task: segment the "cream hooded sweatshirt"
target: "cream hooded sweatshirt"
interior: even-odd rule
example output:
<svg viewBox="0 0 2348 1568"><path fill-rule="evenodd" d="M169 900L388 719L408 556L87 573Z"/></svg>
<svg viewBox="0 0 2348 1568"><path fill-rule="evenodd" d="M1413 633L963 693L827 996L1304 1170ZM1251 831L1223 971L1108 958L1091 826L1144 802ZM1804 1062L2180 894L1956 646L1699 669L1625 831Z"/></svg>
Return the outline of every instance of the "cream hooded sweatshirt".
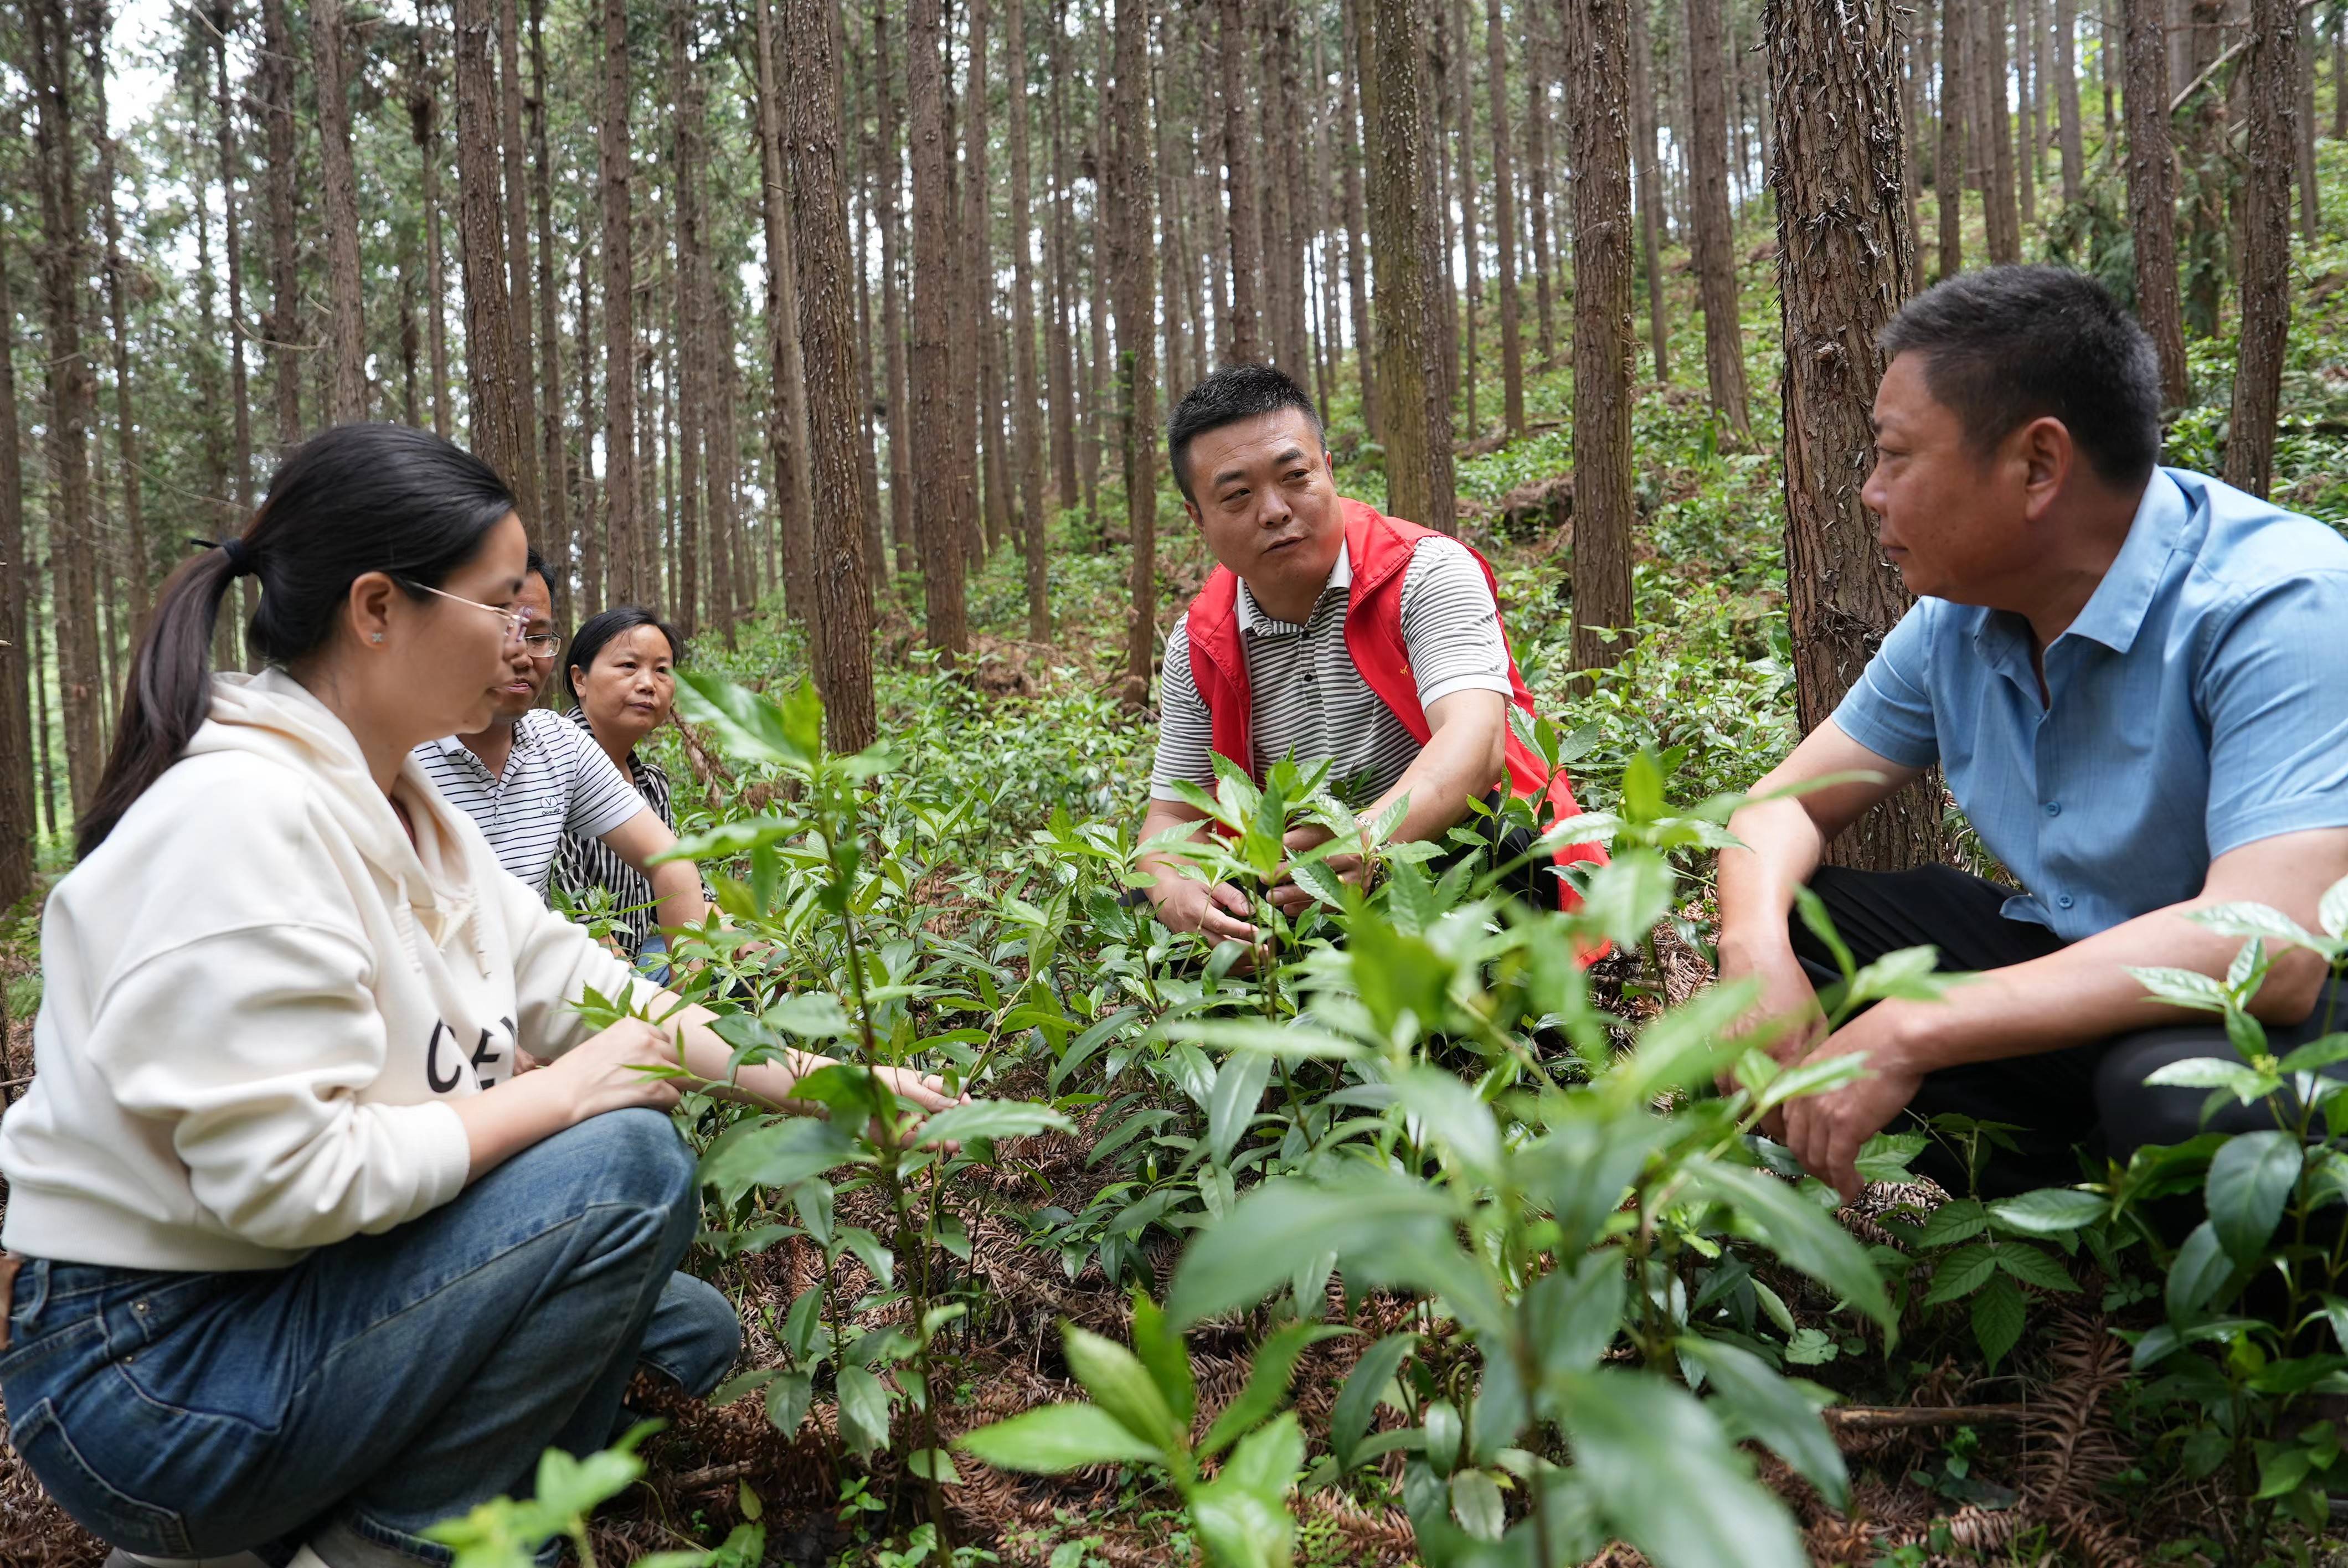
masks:
<svg viewBox="0 0 2348 1568"><path fill-rule="evenodd" d="M395 786L417 829L413 846L342 721L287 674L217 676L210 716L182 755L49 896L43 923L44 1000L35 1026L36 1080L0 1122L0 1170L10 1188L0 1245L29 1257L165 1270L232 1270L286 1266L309 1249L402 1225L457 1195L469 1170L468 1136L450 1102L510 1078L517 1042L537 1057L558 1055L589 1032L571 1006L589 985L614 998L633 983L629 969L500 867L475 824L442 801L411 757Z"/></svg>

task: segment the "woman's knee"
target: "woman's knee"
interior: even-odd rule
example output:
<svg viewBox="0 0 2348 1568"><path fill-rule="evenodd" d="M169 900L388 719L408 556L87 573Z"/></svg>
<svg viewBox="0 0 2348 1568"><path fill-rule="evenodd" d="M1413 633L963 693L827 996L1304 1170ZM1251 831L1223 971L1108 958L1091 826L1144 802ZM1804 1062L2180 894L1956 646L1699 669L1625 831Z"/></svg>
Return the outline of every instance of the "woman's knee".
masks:
<svg viewBox="0 0 2348 1568"><path fill-rule="evenodd" d="M742 1342L741 1322L734 1304L721 1290L694 1276L680 1272L672 1274L662 1293L640 1348L639 1358L695 1396L705 1394L715 1388L738 1358Z"/></svg>

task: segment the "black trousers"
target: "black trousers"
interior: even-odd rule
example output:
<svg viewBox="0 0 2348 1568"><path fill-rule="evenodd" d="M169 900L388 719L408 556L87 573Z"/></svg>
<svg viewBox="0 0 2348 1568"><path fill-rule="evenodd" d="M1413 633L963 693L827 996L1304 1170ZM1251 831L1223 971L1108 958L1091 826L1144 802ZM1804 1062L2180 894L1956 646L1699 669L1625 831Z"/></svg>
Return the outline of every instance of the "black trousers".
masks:
<svg viewBox="0 0 2348 1568"><path fill-rule="evenodd" d="M2180 1143L2205 1130L2199 1113L2207 1091L2146 1086L2144 1079L2168 1062L2199 1057L2237 1058L2220 1020L2213 1015L2204 1021L2137 1030L2065 1050L1954 1066L1927 1075L1909 1110L1919 1117L1952 1112L2013 1125L2014 1150L1990 1149L1980 1175L1980 1195L1993 1197L2081 1180L2080 1156L2125 1160L2139 1146ZM1858 965L1900 948L1929 944L1938 948L1942 970L1967 972L2006 967L2050 954L2066 944L2047 928L2003 917L2000 906L2014 890L1942 865L1892 874L1821 867L1811 882ZM1841 978L1833 956L1796 916L1791 927L1795 952L1821 988ZM1966 1178L1959 1156L1936 1139L1914 1166L1952 1192L1963 1196ZM2270 1026L2268 1035L2277 1055L2319 1036L2333 1002L2328 992L2305 1023L2291 1027ZM2207 1122L2206 1130L2239 1132L2275 1125L2266 1105L2240 1106L2230 1102Z"/></svg>

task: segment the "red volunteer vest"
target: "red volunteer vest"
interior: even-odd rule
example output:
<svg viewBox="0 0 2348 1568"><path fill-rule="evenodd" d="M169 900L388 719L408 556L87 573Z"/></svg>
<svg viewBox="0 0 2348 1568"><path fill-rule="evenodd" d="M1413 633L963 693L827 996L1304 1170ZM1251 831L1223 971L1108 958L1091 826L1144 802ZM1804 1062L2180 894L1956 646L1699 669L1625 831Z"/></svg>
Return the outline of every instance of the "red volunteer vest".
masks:
<svg viewBox="0 0 2348 1568"><path fill-rule="evenodd" d="M1343 499L1345 541L1353 575L1344 629L1347 650L1365 682L1422 747L1432 735L1408 661L1401 627L1401 592L1411 556L1420 539L1437 537L1433 529L1380 514L1363 502ZM1236 610L1238 578L1218 564L1187 613L1192 675L1210 716L1212 749L1259 777L1252 753L1249 671ZM1505 744L1506 771L1512 793L1522 799L1546 793L1558 821L1581 814L1565 776L1548 781L1546 765L1509 729ZM1568 845L1554 856L1560 866L1573 862L1605 863L1609 856L1600 844ZM1514 704L1530 715L1535 705L1510 653L1508 669ZM1559 907L1570 909L1576 900L1561 877L1557 882ZM1473 555L1498 599L1497 582L1488 563L1469 546Z"/></svg>

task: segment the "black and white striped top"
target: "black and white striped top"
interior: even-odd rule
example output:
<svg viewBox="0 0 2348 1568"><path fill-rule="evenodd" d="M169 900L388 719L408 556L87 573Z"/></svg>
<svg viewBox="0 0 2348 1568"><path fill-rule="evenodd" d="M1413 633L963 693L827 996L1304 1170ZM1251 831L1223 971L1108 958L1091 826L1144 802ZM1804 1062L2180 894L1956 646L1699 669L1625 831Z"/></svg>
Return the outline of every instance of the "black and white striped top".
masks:
<svg viewBox="0 0 2348 1568"><path fill-rule="evenodd" d="M659 923L653 886L599 838L573 833L563 836L553 870L553 885L576 900L600 889L608 889L613 897L613 919L626 934L624 944L631 956L637 953ZM664 768L630 752L627 761L633 786L643 804L655 811L664 824L674 829L670 780ZM592 745L592 731L583 710L574 710L570 717Z"/></svg>
<svg viewBox="0 0 2348 1568"><path fill-rule="evenodd" d="M480 759L454 736L419 745L414 753L442 796L474 819L506 869L544 896L553 861L566 832L598 839L642 813L646 804L592 737L551 710L531 709L517 722L512 747L501 777L492 775Z"/></svg>
<svg viewBox="0 0 2348 1568"><path fill-rule="evenodd" d="M1307 767L1330 759L1330 791L1358 809L1390 790L1420 751L1416 742L1364 680L1344 644L1344 623L1352 579L1349 555L1343 546L1323 592L1303 625L1274 620L1260 609L1243 581L1238 587L1236 610L1249 666L1254 773L1292 753ZM1507 651L1492 592L1475 558L1455 539L1421 538L1405 575L1400 609L1404 641L1422 706L1465 689L1510 693ZM1153 798L1177 800L1172 784L1183 779L1212 792L1211 719L1192 674L1186 610L1169 632L1161 670L1160 729L1152 781Z"/></svg>

